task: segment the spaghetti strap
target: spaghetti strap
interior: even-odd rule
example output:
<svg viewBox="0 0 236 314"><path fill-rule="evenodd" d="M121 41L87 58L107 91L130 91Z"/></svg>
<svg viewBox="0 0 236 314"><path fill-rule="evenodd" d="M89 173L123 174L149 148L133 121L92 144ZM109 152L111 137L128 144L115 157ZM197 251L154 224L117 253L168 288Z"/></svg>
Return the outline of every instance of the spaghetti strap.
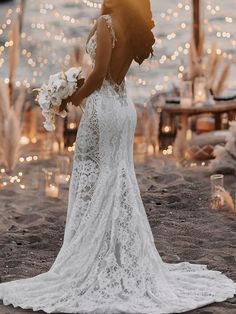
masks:
<svg viewBox="0 0 236 314"><path fill-rule="evenodd" d="M111 35L112 39L112 48L114 48L117 40L113 26L112 19L113 18L109 15L102 15L101 17L105 20Z"/></svg>

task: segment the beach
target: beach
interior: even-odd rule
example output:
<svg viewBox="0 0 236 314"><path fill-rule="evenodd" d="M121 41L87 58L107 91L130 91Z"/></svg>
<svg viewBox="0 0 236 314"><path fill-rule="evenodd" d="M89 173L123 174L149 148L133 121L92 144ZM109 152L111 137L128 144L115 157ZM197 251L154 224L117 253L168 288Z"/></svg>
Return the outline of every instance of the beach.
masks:
<svg viewBox="0 0 236 314"><path fill-rule="evenodd" d="M236 277L235 265L236 261L236 214L223 211L219 212L209 209L210 184L208 171L206 167L179 167L173 159L164 157L148 158L145 163L137 162L135 167L142 197L155 240L155 244L164 262L173 263L184 261L208 265L210 269L221 271L235 281ZM61 189L59 200L50 199L45 197L43 187L36 191L27 186L24 192L16 186L7 187L1 191L0 222L0 273L2 282L34 276L48 270L53 262L62 244L66 216L68 184ZM234 314L236 310L236 298L224 302L208 306L203 309L198 309L187 313L196 314ZM20 168L26 175L25 180L31 176L36 166L41 167L53 165L53 159L49 161L39 161ZM33 313L18 308L0 306L0 314L13 314ZM226 187L231 192L236 178L228 175L225 180Z"/></svg>

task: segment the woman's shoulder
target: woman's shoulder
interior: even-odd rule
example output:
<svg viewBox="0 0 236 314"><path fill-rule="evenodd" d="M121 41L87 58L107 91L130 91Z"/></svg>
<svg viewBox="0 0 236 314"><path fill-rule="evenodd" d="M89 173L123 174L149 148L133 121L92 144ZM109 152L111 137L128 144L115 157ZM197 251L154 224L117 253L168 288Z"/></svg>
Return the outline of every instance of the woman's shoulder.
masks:
<svg viewBox="0 0 236 314"><path fill-rule="evenodd" d="M105 15L102 15L98 18L97 23L97 27L100 23L104 23L104 20L110 32L112 39L112 43L114 48L116 41L117 41L116 36L114 29L112 20L112 16L108 14L103 14Z"/></svg>

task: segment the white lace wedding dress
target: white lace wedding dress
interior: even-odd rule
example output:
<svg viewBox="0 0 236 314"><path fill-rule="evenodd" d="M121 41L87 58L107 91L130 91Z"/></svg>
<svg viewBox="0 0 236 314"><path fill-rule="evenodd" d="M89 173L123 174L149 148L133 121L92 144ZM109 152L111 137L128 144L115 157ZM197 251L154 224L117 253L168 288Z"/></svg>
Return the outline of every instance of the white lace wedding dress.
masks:
<svg viewBox="0 0 236 314"><path fill-rule="evenodd" d="M18 306L25 309L42 310L47 313L80 313L113 314L120 313L145 314L178 313L230 298L236 293L236 284L220 272L208 270L206 266L187 263L169 264L163 262L156 249L153 237L140 194L133 165L133 142L136 123L136 113L134 105L126 95L125 81L119 86L110 79L105 79L101 88L88 97L85 111L79 127L70 188L68 210L63 244L57 257L49 271L34 277L0 284L0 297L4 305ZM96 32L87 44L87 49L93 59L96 52ZM107 14L104 18L111 32L114 48L116 41L111 18Z"/></svg>

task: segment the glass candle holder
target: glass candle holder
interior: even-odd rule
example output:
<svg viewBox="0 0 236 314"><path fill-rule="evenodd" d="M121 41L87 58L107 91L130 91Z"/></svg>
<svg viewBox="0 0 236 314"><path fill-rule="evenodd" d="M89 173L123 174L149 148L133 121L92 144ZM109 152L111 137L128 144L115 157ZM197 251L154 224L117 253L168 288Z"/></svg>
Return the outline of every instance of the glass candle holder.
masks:
<svg viewBox="0 0 236 314"><path fill-rule="evenodd" d="M27 186L31 189L35 190L39 190L41 188L39 187L43 188L42 187L41 185L40 187L40 182L44 181L39 179L42 179L42 172L40 166L34 166L34 171L32 175L33 176L29 176L26 182L27 182Z"/></svg>
<svg viewBox="0 0 236 314"><path fill-rule="evenodd" d="M51 158L52 154L52 147L53 143L51 138L48 137L42 141L41 144L40 158L40 159L45 160L47 160Z"/></svg>
<svg viewBox="0 0 236 314"><path fill-rule="evenodd" d="M207 100L206 85L207 85L206 78L204 77L196 77L194 81L194 102L197 103L203 103Z"/></svg>
<svg viewBox="0 0 236 314"><path fill-rule="evenodd" d="M59 169L59 173L57 177L57 182L60 184L67 184L69 182L70 176L70 158L67 156L57 156L56 163L57 161L57 168Z"/></svg>
<svg viewBox="0 0 236 314"><path fill-rule="evenodd" d="M192 106L193 95L192 86L192 81L184 81L181 83L180 92L180 103L181 107L186 108L188 108Z"/></svg>
<svg viewBox="0 0 236 314"><path fill-rule="evenodd" d="M44 170L45 176L45 194L47 197L54 198L58 198L59 196L59 184L57 180L57 178L59 174L59 169L57 168L49 168Z"/></svg>
<svg viewBox="0 0 236 314"><path fill-rule="evenodd" d="M221 209L224 205L224 200L220 192L220 189L224 187L224 175L222 174L215 174L210 177L211 185L211 208L216 210Z"/></svg>

